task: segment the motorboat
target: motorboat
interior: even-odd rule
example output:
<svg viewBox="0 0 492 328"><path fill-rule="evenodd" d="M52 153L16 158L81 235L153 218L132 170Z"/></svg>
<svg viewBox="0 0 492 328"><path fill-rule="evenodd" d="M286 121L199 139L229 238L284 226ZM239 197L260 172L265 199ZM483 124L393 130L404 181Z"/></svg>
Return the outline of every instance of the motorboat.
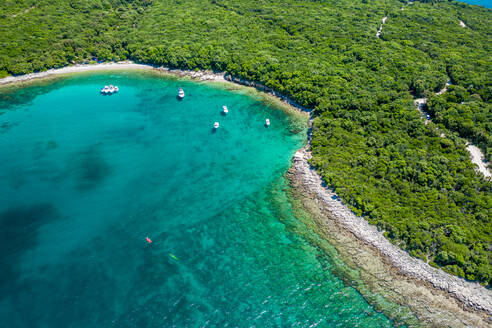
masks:
<svg viewBox="0 0 492 328"><path fill-rule="evenodd" d="M118 86L113 86L112 84L108 86L107 85L99 91L103 94L106 95L110 95L119 91L119 90Z"/></svg>
<svg viewBox="0 0 492 328"><path fill-rule="evenodd" d="M104 88L103 88L99 91L103 94L109 94L110 91L109 86L104 86Z"/></svg>

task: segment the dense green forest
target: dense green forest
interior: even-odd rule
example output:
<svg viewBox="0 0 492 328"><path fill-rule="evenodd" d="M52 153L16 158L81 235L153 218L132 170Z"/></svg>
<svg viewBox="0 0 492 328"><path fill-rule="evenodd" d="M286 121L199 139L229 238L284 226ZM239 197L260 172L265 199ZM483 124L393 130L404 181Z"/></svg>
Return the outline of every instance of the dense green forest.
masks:
<svg viewBox="0 0 492 328"><path fill-rule="evenodd" d="M465 148L466 138L474 142L491 158L491 132L492 71L491 48L492 10L451 1L406 3L398 0L268 0L260 1L238 0L39 0L7 0L0 3L0 76L33 72L74 63L127 60L179 68L225 71L234 76L259 81L313 110L315 116L312 142L313 164L327 181L354 211L385 231L387 237L415 256L456 275L488 285L492 284L492 183L476 173ZM428 108L435 122L424 125L413 103L413 97L429 96ZM452 85L446 94L433 96L449 79ZM385 15L387 19L378 38L376 33Z"/></svg>
<svg viewBox="0 0 492 328"><path fill-rule="evenodd" d="M450 86L447 93L437 96L432 96L428 99L427 106L427 111L432 115L435 122L442 124L448 129L458 132L460 136L473 142L483 150L485 156L489 162L492 161L492 104L489 98L486 102L478 93L472 93L466 88L459 86ZM492 95L492 93L489 89L488 96Z"/></svg>

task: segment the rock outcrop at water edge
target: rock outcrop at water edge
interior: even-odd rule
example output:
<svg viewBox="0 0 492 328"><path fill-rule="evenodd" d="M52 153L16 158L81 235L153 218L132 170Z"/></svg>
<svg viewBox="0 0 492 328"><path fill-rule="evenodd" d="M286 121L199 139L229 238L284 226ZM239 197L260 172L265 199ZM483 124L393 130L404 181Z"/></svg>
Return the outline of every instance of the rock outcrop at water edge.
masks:
<svg viewBox="0 0 492 328"><path fill-rule="evenodd" d="M357 216L345 205L339 199L336 194L325 187L321 178L313 167L308 162L312 154L304 147L294 155L292 169L298 180L302 182L304 188L312 193L318 202L322 203L324 210L329 212L330 216L334 218L339 225L353 234L359 239L373 247L389 260L393 266L403 274L429 283L434 287L451 294L465 305L475 310L483 311L492 317L492 291L488 290L479 284L466 281L435 268L420 260L412 257L406 252L389 242L377 228L371 225L363 218Z"/></svg>

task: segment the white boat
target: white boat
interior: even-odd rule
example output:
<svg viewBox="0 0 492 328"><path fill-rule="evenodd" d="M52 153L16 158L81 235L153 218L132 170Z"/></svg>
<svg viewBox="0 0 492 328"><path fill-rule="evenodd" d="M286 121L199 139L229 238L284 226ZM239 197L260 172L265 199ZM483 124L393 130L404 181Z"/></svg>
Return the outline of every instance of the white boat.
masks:
<svg viewBox="0 0 492 328"><path fill-rule="evenodd" d="M219 126L219 122L215 122L213 126L215 128L213 129L218 129L220 125Z"/></svg>
<svg viewBox="0 0 492 328"><path fill-rule="evenodd" d="M109 86L104 86L104 88L103 88L99 91L103 94L108 94L109 92Z"/></svg>
<svg viewBox="0 0 492 328"><path fill-rule="evenodd" d="M266 119L265 124L265 126L270 126L270 120L268 119Z"/></svg>
<svg viewBox="0 0 492 328"><path fill-rule="evenodd" d="M107 85L99 91L105 95L109 95L118 92L119 90L117 86L109 85L108 87Z"/></svg>
<svg viewBox="0 0 492 328"><path fill-rule="evenodd" d="M181 88L179 88L178 96L180 99L184 98L185 94L183 89Z"/></svg>
<svg viewBox="0 0 492 328"><path fill-rule="evenodd" d="M223 108L222 112L225 116L228 112L228 110L227 106L223 106L222 108Z"/></svg>

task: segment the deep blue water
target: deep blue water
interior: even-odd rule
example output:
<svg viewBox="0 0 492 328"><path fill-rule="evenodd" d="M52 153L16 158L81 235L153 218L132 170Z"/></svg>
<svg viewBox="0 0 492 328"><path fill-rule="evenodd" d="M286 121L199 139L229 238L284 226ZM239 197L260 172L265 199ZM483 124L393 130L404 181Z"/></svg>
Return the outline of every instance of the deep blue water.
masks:
<svg viewBox="0 0 492 328"><path fill-rule="evenodd" d="M477 5L479 5L488 8L492 8L492 0L462 0L458 2L462 2L470 4Z"/></svg>
<svg viewBox="0 0 492 328"><path fill-rule="evenodd" d="M247 95L207 85L161 78L141 73L105 73L74 76L53 82L0 91L0 321L2 327L196 327L258 326L388 327L391 321L376 310L353 288L344 284L332 271L333 264L329 256L302 235L310 230L293 213L288 196L288 185L283 177L293 154L305 141L305 124ZM98 89L109 82L119 85L120 93L110 96L99 96ZM179 85L184 87L187 96L181 102L175 98ZM227 117L220 116L221 105L228 105L230 112ZM216 133L211 132L214 120L222 125ZM271 127L264 128L265 118L271 118ZM150 244L145 241L147 236L154 241Z"/></svg>

